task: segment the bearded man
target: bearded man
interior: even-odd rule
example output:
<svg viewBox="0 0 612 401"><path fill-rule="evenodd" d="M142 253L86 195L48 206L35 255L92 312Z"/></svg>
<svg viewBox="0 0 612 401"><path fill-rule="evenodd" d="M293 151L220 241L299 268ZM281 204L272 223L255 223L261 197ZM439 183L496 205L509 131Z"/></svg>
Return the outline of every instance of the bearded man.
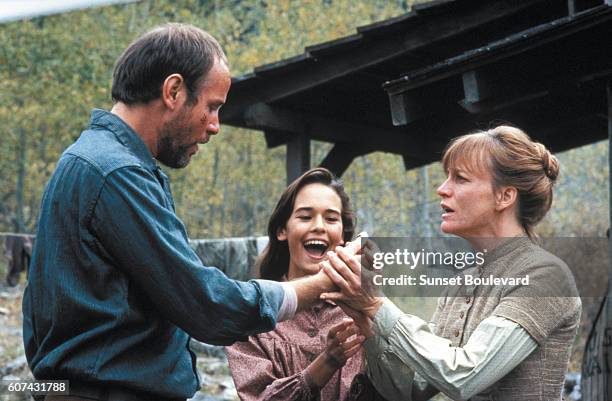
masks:
<svg viewBox="0 0 612 401"><path fill-rule="evenodd" d="M262 280L242 282L229 279L216 268L204 267L190 246L183 223L177 218L167 176L161 171L157 161L173 168L184 168L201 145L219 132L219 109L224 104L231 82L227 59L217 41L209 34L193 26L170 24L153 30L134 41L118 59L113 73L112 96L114 104L110 112L93 109L89 126L62 155L44 193L29 278L23 301L25 351L29 365L37 380L70 380L70 393L66 395L47 395L45 400L97 400L102 401L183 400L192 396L199 387L195 355L189 348L189 336L208 343L227 345L255 333L272 330L278 321L291 318L296 311L310 306L322 292L335 288L323 270L312 278L281 284Z"/></svg>

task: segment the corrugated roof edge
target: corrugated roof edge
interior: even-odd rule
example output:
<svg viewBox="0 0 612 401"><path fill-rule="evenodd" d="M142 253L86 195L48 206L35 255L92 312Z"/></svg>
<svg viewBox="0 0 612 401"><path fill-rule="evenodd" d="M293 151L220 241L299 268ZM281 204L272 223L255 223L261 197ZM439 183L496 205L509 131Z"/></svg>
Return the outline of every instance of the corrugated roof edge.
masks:
<svg viewBox="0 0 612 401"><path fill-rule="evenodd" d="M294 66L299 63L307 61L314 61L312 56L306 53L294 56L278 61L262 65L254 68L254 75L265 75L273 70L276 70L290 65Z"/></svg>
<svg viewBox="0 0 612 401"><path fill-rule="evenodd" d="M358 34L354 34L336 39L330 41L312 45L305 47L305 52L315 57L321 56L329 53L333 51L333 52L337 51L339 47L346 47L345 51L350 48L354 48L358 41L362 40L364 35Z"/></svg>
<svg viewBox="0 0 612 401"><path fill-rule="evenodd" d="M408 20L417 17L417 13L415 11L411 11L403 15L376 22L370 24L357 27L356 31L361 34L371 34L374 32L379 30L385 32L394 28L400 27Z"/></svg>
<svg viewBox="0 0 612 401"><path fill-rule="evenodd" d="M412 9L416 12L420 14L427 14L440 12L445 11L445 7L453 3L457 3L457 0L434 0L432 1L415 4Z"/></svg>
<svg viewBox="0 0 612 401"><path fill-rule="evenodd" d="M416 16L415 12L410 13L357 28L357 33L335 39L317 44L305 47L305 52L301 54L263 65L255 67L252 73L243 74L242 76L232 78L232 83L238 83L253 78L278 73L281 69L284 71L288 68L293 68L298 67L299 63L317 61L316 58L327 54L336 52L342 47L347 49L354 48L364 38L363 34L359 31L363 29L369 33L378 28L387 32L387 27L400 24L408 19ZM450 0L441 0L445 2Z"/></svg>
<svg viewBox="0 0 612 401"><path fill-rule="evenodd" d="M405 28L406 21L416 18L421 14L427 14L443 12L449 4L458 2L458 0L434 0L430 2L415 4L410 12L402 15L359 27L356 28L357 33L309 46L304 47L304 53L274 62L255 67L252 73L245 74L238 77L232 78L232 82L237 83L250 79L261 76L273 75L281 71L285 71L288 69L298 68L301 63L317 61L317 57L322 57L330 53L334 53L343 50L347 50L358 46L360 41L364 40L364 35L379 35L386 34L396 29Z"/></svg>
<svg viewBox="0 0 612 401"><path fill-rule="evenodd" d="M255 74L253 72L249 72L239 76L233 77L231 78L232 84L233 85L250 79L255 78Z"/></svg>

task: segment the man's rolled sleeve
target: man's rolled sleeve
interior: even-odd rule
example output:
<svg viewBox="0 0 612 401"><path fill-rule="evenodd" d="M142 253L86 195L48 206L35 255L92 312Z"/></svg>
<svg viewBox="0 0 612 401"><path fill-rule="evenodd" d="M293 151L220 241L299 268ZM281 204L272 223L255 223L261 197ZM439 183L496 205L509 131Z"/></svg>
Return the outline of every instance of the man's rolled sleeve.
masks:
<svg viewBox="0 0 612 401"><path fill-rule="evenodd" d="M280 282L284 290L284 296L278 315L278 321L289 320L293 318L296 312L298 305L297 294L293 286L286 282Z"/></svg>

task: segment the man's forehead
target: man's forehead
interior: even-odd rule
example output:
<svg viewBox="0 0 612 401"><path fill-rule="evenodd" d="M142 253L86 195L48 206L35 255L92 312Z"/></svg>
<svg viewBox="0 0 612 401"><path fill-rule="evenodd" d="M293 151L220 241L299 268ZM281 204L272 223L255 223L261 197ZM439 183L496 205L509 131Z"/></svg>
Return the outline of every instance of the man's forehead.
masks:
<svg viewBox="0 0 612 401"><path fill-rule="evenodd" d="M231 85L231 77L228 65L222 60L217 59L207 74L201 85L202 88L209 87L216 84L222 83L226 85Z"/></svg>

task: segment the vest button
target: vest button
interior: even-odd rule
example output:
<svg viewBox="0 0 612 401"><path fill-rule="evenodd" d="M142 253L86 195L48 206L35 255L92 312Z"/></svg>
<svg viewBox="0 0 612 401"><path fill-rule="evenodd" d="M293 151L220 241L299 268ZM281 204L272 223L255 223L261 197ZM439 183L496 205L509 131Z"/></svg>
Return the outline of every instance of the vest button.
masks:
<svg viewBox="0 0 612 401"><path fill-rule="evenodd" d="M464 318L465 314L463 311L461 312L460 313L460 318Z"/></svg>
<svg viewBox="0 0 612 401"><path fill-rule="evenodd" d="M454 332L454 336L457 337L461 334L460 333L459 330L455 330Z"/></svg>
<svg viewBox="0 0 612 401"><path fill-rule="evenodd" d="M466 297L466 303L469 304L471 302L471 298L470 297Z"/></svg>
<svg viewBox="0 0 612 401"><path fill-rule="evenodd" d="M313 328L312 328L310 329L309 329L307 333L309 337L313 338L318 334L318 330L317 330Z"/></svg>

